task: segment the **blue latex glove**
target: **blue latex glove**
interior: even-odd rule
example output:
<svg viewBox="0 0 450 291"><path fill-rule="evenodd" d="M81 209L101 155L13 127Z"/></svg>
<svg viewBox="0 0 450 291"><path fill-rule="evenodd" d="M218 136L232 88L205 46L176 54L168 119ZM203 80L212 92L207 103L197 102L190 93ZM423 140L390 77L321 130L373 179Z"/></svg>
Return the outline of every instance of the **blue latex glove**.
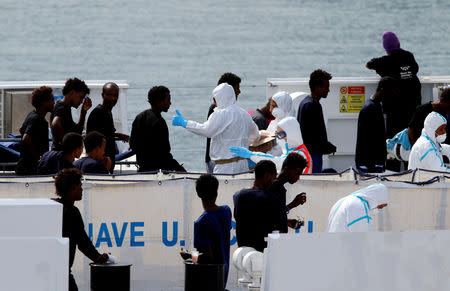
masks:
<svg viewBox="0 0 450 291"><path fill-rule="evenodd" d="M181 126L185 128L186 128L187 122L182 116L178 110L175 110L177 115L172 117L172 125L175 126Z"/></svg>
<svg viewBox="0 0 450 291"><path fill-rule="evenodd" d="M233 154L233 157L239 157L246 158L250 158L253 154L251 151L243 147L233 147L233 146L229 148L230 152L234 153Z"/></svg>

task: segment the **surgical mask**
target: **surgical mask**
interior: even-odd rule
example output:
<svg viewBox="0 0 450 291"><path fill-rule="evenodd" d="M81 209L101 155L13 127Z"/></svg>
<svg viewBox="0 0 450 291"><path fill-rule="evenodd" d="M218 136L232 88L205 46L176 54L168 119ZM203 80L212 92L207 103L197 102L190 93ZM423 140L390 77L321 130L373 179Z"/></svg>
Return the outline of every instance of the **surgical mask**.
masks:
<svg viewBox="0 0 450 291"><path fill-rule="evenodd" d="M440 135L436 137L436 141L439 143L443 143L446 139L447 135L445 134L441 134L443 135Z"/></svg>
<svg viewBox="0 0 450 291"><path fill-rule="evenodd" d="M284 118L286 116L286 112L285 114L284 110L281 109L277 107L272 109L272 114L275 118L280 119Z"/></svg>

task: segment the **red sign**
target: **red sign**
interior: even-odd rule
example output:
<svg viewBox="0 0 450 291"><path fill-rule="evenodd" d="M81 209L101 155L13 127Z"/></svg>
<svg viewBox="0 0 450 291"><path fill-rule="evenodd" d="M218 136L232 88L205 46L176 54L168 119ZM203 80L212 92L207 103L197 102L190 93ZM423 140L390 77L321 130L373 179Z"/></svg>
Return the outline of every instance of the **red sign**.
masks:
<svg viewBox="0 0 450 291"><path fill-rule="evenodd" d="M348 89L348 94L365 94L365 86L349 86Z"/></svg>

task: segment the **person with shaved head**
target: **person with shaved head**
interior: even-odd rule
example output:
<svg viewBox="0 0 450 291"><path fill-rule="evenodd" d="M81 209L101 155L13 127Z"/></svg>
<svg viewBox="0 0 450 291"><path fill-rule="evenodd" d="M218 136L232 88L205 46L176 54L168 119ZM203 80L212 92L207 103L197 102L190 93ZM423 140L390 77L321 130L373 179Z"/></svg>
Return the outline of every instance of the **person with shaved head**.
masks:
<svg viewBox="0 0 450 291"><path fill-rule="evenodd" d="M112 111L118 100L119 96L119 86L111 81L103 85L102 96L103 102L95 107L89 116L87 124L87 133L94 131L96 131L104 135L106 140L105 156L110 158L112 163L111 172L113 172L115 163L116 148L115 139L116 137L124 142L128 142L129 136L125 134L116 132L114 125Z"/></svg>

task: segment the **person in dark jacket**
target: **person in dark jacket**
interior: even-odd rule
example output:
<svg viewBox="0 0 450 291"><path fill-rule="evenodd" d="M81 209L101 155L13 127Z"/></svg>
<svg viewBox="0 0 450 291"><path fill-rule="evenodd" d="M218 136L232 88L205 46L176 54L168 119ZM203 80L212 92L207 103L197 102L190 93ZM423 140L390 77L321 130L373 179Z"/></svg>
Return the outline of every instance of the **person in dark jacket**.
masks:
<svg viewBox="0 0 450 291"><path fill-rule="evenodd" d="M80 201L82 198L82 174L78 169L72 168L59 171L55 179L55 183L56 193L60 198L53 199L63 205L62 230L62 236L69 238L69 291L78 291L77 285L71 271L75 256L76 247L85 255L95 263L106 263L109 258L108 254L105 253L101 254L97 251L86 233L82 217L79 210L74 204L75 201Z"/></svg>
<svg viewBox="0 0 450 291"><path fill-rule="evenodd" d="M236 97L236 101L237 99L239 94L241 93L240 88L241 78L234 74L230 72L227 72L222 75L219 80L217 84L218 85L223 84L221 83L226 83L233 87ZM215 165L213 161L211 160L210 155L210 148L211 138L207 138L205 158L206 167L207 173L213 173L214 167ZM207 118L208 119L213 112L217 105L213 99L213 103L210 106L208 111Z"/></svg>
<svg viewBox="0 0 450 291"><path fill-rule="evenodd" d="M119 89L118 85L112 82L109 82L103 85L102 94L103 102L95 107L90 114L87 123L87 133L94 131L96 131L104 135L106 140L106 144L105 155L109 157L112 163L111 172L113 172L115 164L116 147L115 138L128 143L129 136L125 134L116 132L114 125L112 111L113 108L117 103L119 96Z"/></svg>
<svg viewBox="0 0 450 291"><path fill-rule="evenodd" d="M327 133L321 104L319 102L321 98L326 98L329 92L329 81L332 77L328 72L318 69L311 73L309 82L309 86L311 91L311 95L306 96L302 101L299 106L297 119L300 125L303 140L305 145L310 153L313 160L313 173L321 173L323 160L322 158L324 154L331 154L336 152L336 147L328 141Z"/></svg>
<svg viewBox="0 0 450 291"><path fill-rule="evenodd" d="M62 146L62 151L57 151L53 150L45 153L42 157L37 169L37 175L46 175L55 174L59 171L66 168L73 168L73 162L75 158L79 158L83 151L83 137L77 133L72 132L65 135L63 139Z"/></svg>
<svg viewBox="0 0 450 291"><path fill-rule="evenodd" d="M22 146L18 163L16 169L16 174L21 175L35 175L37 171L37 166L42 155L49 150L48 123L45 119L47 112L52 112L55 103L52 88L44 86L34 89L31 98L31 102L35 109L28 114L19 131L22 136Z"/></svg>
<svg viewBox="0 0 450 291"><path fill-rule="evenodd" d="M399 90L399 94L393 98L387 98L382 102L383 110L386 115L386 132L387 138L391 138L399 132L407 128L417 106L421 104L421 85L417 75L419 67L412 53L400 48L400 43L395 33L389 31L385 31L382 36L383 40L383 47L385 48L387 55L370 60L365 66L369 69L374 70L382 77L389 76L394 78L397 82L397 86Z"/></svg>
<svg viewBox="0 0 450 291"><path fill-rule="evenodd" d="M357 142L356 141L355 161L357 168L365 172L384 172L387 154L386 145L386 136L384 118L381 103L384 100L388 98L394 98L398 92L395 79L391 77L383 77L378 84L376 92L366 101L361 110L358 117Z"/></svg>
<svg viewBox="0 0 450 291"><path fill-rule="evenodd" d="M148 101L151 105L151 109L146 110L138 114L133 122L130 140L130 147L136 154L136 160L139 168L138 171L141 172L163 170L185 172L186 170L175 160L170 152L171 150L169 139L169 132L166 122L161 115L161 112L167 112L171 105L169 88L162 86L155 86L148 91Z"/></svg>

